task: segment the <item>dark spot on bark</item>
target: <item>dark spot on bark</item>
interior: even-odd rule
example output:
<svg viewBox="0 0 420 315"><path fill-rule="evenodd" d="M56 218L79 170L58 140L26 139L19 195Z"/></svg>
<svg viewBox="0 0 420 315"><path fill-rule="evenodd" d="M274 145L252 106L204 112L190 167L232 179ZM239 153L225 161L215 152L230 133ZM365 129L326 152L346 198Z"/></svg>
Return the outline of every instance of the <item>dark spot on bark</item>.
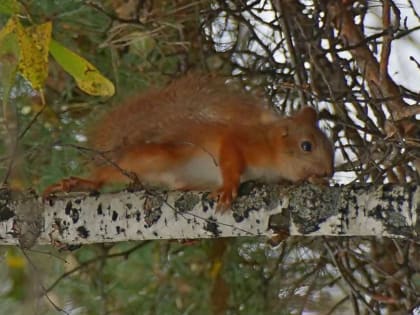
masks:
<svg viewBox="0 0 420 315"><path fill-rule="evenodd" d="M115 211L113 211L112 214L112 221L116 221L118 217L118 213Z"/></svg>
<svg viewBox="0 0 420 315"><path fill-rule="evenodd" d="M66 205L65 208L65 213L66 215L70 215L72 207L72 202L69 200Z"/></svg>
<svg viewBox="0 0 420 315"><path fill-rule="evenodd" d="M126 190L128 193L132 193L136 192L135 188L133 187L127 187Z"/></svg>
<svg viewBox="0 0 420 315"><path fill-rule="evenodd" d="M127 203L126 206L130 211L132 208L132 204L131 203Z"/></svg>
<svg viewBox="0 0 420 315"><path fill-rule="evenodd" d="M10 210L7 206L4 206L0 211L0 221L6 221L11 218L15 216L15 212Z"/></svg>
<svg viewBox="0 0 420 315"><path fill-rule="evenodd" d="M77 223L79 219L79 210L75 208L72 208L70 212L70 216L72 220L73 224Z"/></svg>
<svg viewBox="0 0 420 315"><path fill-rule="evenodd" d="M369 210L368 216L370 217L374 217L376 219L382 220L384 219L382 211L384 210L382 206L378 205L375 208L370 211Z"/></svg>
<svg viewBox="0 0 420 315"><path fill-rule="evenodd" d="M206 230L213 234L213 236L218 237L221 233L221 232L218 228L218 224L216 219L212 218L209 218L207 221L207 223L204 228Z"/></svg>
<svg viewBox="0 0 420 315"><path fill-rule="evenodd" d="M216 201L214 198L211 198L211 193L207 192L208 193L204 193L202 197L202 206L203 212L207 212L210 209L214 208Z"/></svg>
<svg viewBox="0 0 420 315"><path fill-rule="evenodd" d="M116 230L117 234L120 234L120 226L116 226Z"/></svg>
<svg viewBox="0 0 420 315"><path fill-rule="evenodd" d="M136 221L139 222L140 222L141 218L141 212L139 211L137 211L135 215L136 217Z"/></svg>
<svg viewBox="0 0 420 315"><path fill-rule="evenodd" d="M236 223L239 223L243 221L244 220L244 216L235 212L233 213L233 217Z"/></svg>
<svg viewBox="0 0 420 315"><path fill-rule="evenodd" d="M77 228L78 235L82 238L83 238L87 239L85 238L89 237L89 231L83 226L81 226Z"/></svg>
<svg viewBox="0 0 420 315"><path fill-rule="evenodd" d="M415 192L416 192L416 191L418 187L416 184L413 184L406 186L406 188L409 192L411 194Z"/></svg>
<svg viewBox="0 0 420 315"><path fill-rule="evenodd" d="M98 198L100 196L100 192L98 191L91 191L89 194L90 197L94 197Z"/></svg>
<svg viewBox="0 0 420 315"><path fill-rule="evenodd" d="M153 233L154 236L158 237L158 234L155 230Z"/></svg>
<svg viewBox="0 0 420 315"><path fill-rule="evenodd" d="M383 187L383 192L391 192L393 189L393 185L391 184L384 184Z"/></svg>
<svg viewBox="0 0 420 315"><path fill-rule="evenodd" d="M359 214L359 206L357 205L354 206L356 216L360 215Z"/></svg>
<svg viewBox="0 0 420 315"><path fill-rule="evenodd" d="M102 205L100 202L97 208L97 214L99 215L103 215L102 206Z"/></svg>
<svg viewBox="0 0 420 315"><path fill-rule="evenodd" d="M405 200L406 202L404 195L400 195L396 197L395 200L401 208L399 208L399 210L403 207Z"/></svg>
<svg viewBox="0 0 420 315"><path fill-rule="evenodd" d="M63 233L64 227L62 227L66 224L63 224L62 220L59 218L55 218L54 220L54 224L55 224L57 229L58 229L59 234L62 235Z"/></svg>
<svg viewBox="0 0 420 315"><path fill-rule="evenodd" d="M75 203L79 205L81 203L81 199L77 199L76 198Z"/></svg>

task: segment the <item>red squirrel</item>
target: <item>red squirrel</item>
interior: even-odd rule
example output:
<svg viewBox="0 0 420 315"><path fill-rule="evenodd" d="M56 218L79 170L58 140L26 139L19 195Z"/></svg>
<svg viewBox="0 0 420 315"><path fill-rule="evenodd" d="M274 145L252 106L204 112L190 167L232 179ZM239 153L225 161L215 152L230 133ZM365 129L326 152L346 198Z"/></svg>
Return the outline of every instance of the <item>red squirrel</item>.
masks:
<svg viewBox="0 0 420 315"><path fill-rule="evenodd" d="M88 178L70 177L46 188L43 195L47 197L52 193L61 191L96 190L108 183L130 182L130 176L126 174L133 174L140 181L177 190L213 190L218 199L218 209L228 209L232 201L236 197L239 184L247 180L258 179L268 182L284 180L294 182L332 177L334 154L332 145L326 136L317 126L317 113L313 108L305 107L290 117L281 117L276 112L248 93L231 88L224 80L207 75L188 75L173 82L161 90L152 90L141 94L116 107L107 113L95 124L88 136L90 147L101 154L94 165Z"/></svg>

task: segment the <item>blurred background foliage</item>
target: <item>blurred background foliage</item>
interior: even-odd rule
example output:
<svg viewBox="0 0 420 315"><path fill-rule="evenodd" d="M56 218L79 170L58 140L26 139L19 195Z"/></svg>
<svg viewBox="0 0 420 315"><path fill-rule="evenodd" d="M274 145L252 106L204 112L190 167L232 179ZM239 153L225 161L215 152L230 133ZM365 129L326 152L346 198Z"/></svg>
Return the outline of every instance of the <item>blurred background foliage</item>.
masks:
<svg viewBox="0 0 420 315"><path fill-rule="evenodd" d="M163 86L172 79L191 70L210 71L229 77L245 88L263 91L266 99L282 113L287 113L306 103L319 109L323 126L333 139L337 152L337 183L347 183L352 181L376 183L418 181L419 140L417 121L407 116L402 125L390 123L386 97L373 93L370 81L332 27L332 13L327 1L222 1L63 0L2 0L0 7L0 92L1 104L0 173L3 183L18 191L33 189L39 192L47 185L69 175L84 174L90 155L71 145L86 145L85 130L101 113L130 96L151 86ZM274 248L263 239L251 238L187 242L165 241L134 243L106 244L61 250L49 246L22 252L19 248L1 248L0 291L0 314L8 314L369 314L420 314L420 255L417 241L411 240L399 241L379 239L318 239L289 237ZM405 39L414 52L408 57L419 71L419 37L417 32L420 19L413 1L336 1L347 7L366 37L364 43L377 59L386 40ZM402 100L411 105L418 105L420 94L395 71L390 74L398 82ZM52 40L71 51L60 60L45 42L48 31L37 33L34 27L50 23ZM394 134L410 125L410 134L403 139ZM79 81L89 84L103 82L91 90L84 90ZM382 20L382 12L393 12L391 21ZM381 63L388 67L388 59L381 54ZM400 66L399 71L407 74L410 69ZM86 74L91 70L95 73L94 80ZM51 54L47 60L44 55L49 48ZM73 60L68 66L63 60Z"/></svg>

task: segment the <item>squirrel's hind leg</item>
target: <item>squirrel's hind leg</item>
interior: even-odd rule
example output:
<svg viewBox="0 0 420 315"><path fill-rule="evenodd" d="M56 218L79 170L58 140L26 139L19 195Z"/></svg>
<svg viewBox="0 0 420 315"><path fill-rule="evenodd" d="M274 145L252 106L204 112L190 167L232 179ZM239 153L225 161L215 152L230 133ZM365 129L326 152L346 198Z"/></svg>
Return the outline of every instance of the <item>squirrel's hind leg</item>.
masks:
<svg viewBox="0 0 420 315"><path fill-rule="evenodd" d="M144 144L132 145L121 151L118 160L101 167L94 168L88 179L77 177L73 177L67 178L47 187L42 194L45 201L52 194L60 192L81 191L94 191L99 189L106 184L118 184L135 183L137 187L140 180L152 185L165 186L171 189L179 189L183 180L180 175L178 169L188 162L194 154L196 148L189 145L181 144Z"/></svg>
<svg viewBox="0 0 420 315"><path fill-rule="evenodd" d="M88 179L84 178L71 176L71 177L63 179L56 183L49 186L43 191L42 196L43 200L47 200L50 196L56 193L65 192L85 192L96 191L103 187L106 183L122 183L129 182L131 177L128 175L121 169L116 166L112 165L113 166L105 166L94 169Z"/></svg>
<svg viewBox="0 0 420 315"><path fill-rule="evenodd" d="M43 191L42 196L43 200L47 199L53 194L59 192L84 191L93 191L97 190L101 187L103 183L99 181L90 180L77 177L70 177L61 180L58 182L49 186Z"/></svg>

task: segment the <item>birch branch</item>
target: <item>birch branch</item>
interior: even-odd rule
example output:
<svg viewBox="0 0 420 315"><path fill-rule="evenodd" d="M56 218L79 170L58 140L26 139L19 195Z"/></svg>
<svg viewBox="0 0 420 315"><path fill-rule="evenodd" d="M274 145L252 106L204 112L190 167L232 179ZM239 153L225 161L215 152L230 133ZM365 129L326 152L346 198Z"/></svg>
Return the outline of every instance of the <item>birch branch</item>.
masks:
<svg viewBox="0 0 420 315"><path fill-rule="evenodd" d="M272 237L278 232L288 231L291 235L380 236L419 239L420 231L420 187L416 185L379 185L321 187L308 184L297 186L263 185L247 184L241 187L240 195L233 205L233 210L223 214L215 213L215 202L209 198L209 193L185 192L169 192L145 190L130 192L88 194L55 198L47 204L42 203L39 197L29 196L11 199L9 194L4 192L0 194L0 244L29 247L35 244L81 244L155 239L184 239L253 236L262 236Z"/></svg>

